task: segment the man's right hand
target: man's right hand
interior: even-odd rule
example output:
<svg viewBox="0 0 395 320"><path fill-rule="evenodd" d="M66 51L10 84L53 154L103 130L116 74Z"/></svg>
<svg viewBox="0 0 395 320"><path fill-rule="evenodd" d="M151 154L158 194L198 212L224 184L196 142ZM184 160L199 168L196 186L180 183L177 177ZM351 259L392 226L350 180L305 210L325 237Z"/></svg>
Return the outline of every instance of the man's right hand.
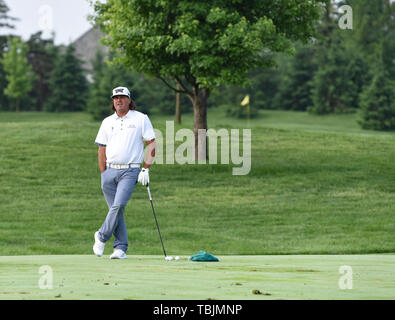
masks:
<svg viewBox="0 0 395 320"><path fill-rule="evenodd" d="M138 182L140 182L143 186L147 186L149 183L149 169L147 168L142 168L138 176Z"/></svg>

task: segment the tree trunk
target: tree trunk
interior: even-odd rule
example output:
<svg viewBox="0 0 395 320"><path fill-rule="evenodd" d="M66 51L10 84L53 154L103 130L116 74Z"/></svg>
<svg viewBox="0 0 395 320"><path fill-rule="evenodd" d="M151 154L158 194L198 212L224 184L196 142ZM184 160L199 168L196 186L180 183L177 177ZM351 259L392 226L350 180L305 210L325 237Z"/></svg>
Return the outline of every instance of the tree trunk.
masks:
<svg viewBox="0 0 395 320"><path fill-rule="evenodd" d="M194 110L194 125L195 147L195 161L198 161L198 163L205 163L207 156L207 145L206 141L207 139L206 135L207 127L207 105L209 94L210 94L209 89L195 87L193 90L193 95L189 97L191 98Z"/></svg>
<svg viewBox="0 0 395 320"><path fill-rule="evenodd" d="M176 92L176 100L175 117L175 122L177 123L181 123L181 94L180 92ZM177 90L181 90L181 86L177 83Z"/></svg>

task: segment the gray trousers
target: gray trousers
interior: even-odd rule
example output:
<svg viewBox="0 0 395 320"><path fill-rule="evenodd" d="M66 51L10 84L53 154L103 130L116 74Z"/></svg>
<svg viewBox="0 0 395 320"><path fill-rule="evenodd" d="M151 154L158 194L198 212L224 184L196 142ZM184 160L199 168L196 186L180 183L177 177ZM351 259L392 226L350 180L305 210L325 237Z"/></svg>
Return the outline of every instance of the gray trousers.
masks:
<svg viewBox="0 0 395 320"><path fill-rule="evenodd" d="M113 248L120 249L126 252L128 248L128 241L127 230L124 215L124 211L127 203L131 197L135 188L140 168L132 168L121 170L111 168L107 168L101 175L101 184L104 196L109 209L108 213L104 222L99 230L99 240L106 243L114 234L114 239Z"/></svg>

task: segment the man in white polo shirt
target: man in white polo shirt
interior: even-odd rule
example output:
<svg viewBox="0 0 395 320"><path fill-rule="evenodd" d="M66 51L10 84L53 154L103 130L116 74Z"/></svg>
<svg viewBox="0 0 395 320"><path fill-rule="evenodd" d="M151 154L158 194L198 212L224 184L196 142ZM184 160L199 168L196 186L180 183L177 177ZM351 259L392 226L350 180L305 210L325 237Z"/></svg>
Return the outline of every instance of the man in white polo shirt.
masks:
<svg viewBox="0 0 395 320"><path fill-rule="evenodd" d="M128 240L124 212L127 203L131 197L137 182L145 186L149 183L149 169L155 155L155 136L153 128L148 116L135 110L136 106L130 95L130 91L125 87L118 87L113 90L112 98L114 114L104 119L97 135L95 142L99 147L98 152L98 162L101 175L101 185L109 210L104 222L100 228L94 235L95 242L93 248L94 253L98 256L102 256L106 242L114 235L114 251L110 257L112 259L125 259L128 246ZM140 171L140 166L144 159L144 141L148 146L146 159Z"/></svg>

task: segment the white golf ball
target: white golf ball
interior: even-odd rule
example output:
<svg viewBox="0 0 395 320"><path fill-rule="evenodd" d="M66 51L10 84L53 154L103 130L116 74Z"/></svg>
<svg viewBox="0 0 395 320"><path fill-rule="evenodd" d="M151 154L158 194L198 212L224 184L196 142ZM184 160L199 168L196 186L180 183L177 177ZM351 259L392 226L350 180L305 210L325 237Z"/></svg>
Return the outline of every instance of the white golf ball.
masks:
<svg viewBox="0 0 395 320"><path fill-rule="evenodd" d="M167 256L165 259L168 261L172 261L173 259L173 257L171 256Z"/></svg>
<svg viewBox="0 0 395 320"><path fill-rule="evenodd" d="M175 260L179 260L180 258L181 257L177 256L176 255Z"/></svg>

